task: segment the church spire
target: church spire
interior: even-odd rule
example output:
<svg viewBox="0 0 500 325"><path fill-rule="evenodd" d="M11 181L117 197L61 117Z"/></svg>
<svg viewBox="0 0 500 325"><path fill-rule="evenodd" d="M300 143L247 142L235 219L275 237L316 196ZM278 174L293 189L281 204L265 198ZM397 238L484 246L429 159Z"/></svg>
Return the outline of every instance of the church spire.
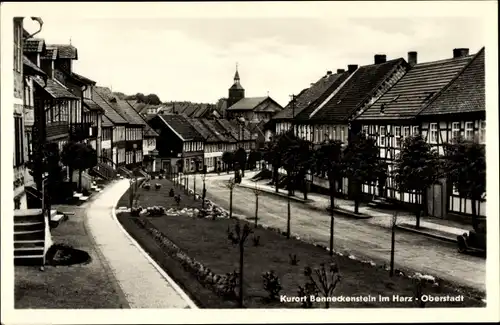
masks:
<svg viewBox="0 0 500 325"><path fill-rule="evenodd" d="M235 83L240 81L240 79L238 71L238 64L236 61L236 70L234 78L234 81Z"/></svg>

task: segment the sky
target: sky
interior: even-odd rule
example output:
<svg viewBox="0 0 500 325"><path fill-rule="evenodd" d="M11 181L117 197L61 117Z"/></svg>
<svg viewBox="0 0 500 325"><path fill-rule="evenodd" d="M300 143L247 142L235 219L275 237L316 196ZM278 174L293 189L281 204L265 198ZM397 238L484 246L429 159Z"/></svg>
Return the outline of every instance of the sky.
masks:
<svg viewBox="0 0 500 325"><path fill-rule="evenodd" d="M237 62L242 85L248 97L269 95L284 107L292 94L296 94L324 75L329 70L346 69L348 64L371 65L375 54L387 54L387 59L406 58L409 51L418 51L418 62L451 58L453 48L469 48L471 53L476 53L484 44L484 25L478 16L454 17L435 16L423 17L412 16L400 17L352 17L320 15L310 15L302 17L281 15L274 17L268 14L239 17L228 15L198 17L186 15L181 17L157 15L147 18L140 15L136 17L60 16L54 15L43 17L44 23L42 32L35 37L45 38L47 44L71 44L78 48L78 59L74 64L74 71L94 80L99 84L127 94L144 93L155 93L164 101L187 101L215 103L220 97L227 97L228 89L232 84ZM25 18L27 30L33 31L37 29L35 24Z"/></svg>

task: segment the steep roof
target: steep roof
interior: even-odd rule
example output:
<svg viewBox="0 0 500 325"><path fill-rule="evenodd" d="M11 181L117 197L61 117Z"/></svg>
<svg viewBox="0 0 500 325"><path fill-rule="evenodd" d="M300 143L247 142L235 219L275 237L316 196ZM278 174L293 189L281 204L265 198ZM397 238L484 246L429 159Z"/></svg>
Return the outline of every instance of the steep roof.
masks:
<svg viewBox="0 0 500 325"><path fill-rule="evenodd" d="M84 99L83 102L84 104L89 110L94 111L100 111L104 112L104 109L100 107L97 103L90 99Z"/></svg>
<svg viewBox="0 0 500 325"><path fill-rule="evenodd" d="M45 43L44 39L33 38L31 39L24 40L23 48L23 52L26 53L42 53L45 48Z"/></svg>
<svg viewBox="0 0 500 325"><path fill-rule="evenodd" d="M255 136L251 134L247 128L245 127L240 126L237 121L234 120L220 119L215 120L236 140L248 140L255 139Z"/></svg>
<svg viewBox="0 0 500 325"><path fill-rule="evenodd" d="M142 124L144 127L144 136L149 137L157 137L158 133L153 130L146 121L139 113L135 111L132 105L128 101L124 100L119 100L119 101L123 107L127 112L127 113L133 117L137 124Z"/></svg>
<svg viewBox="0 0 500 325"><path fill-rule="evenodd" d="M252 110L257 106L267 99L269 97L245 97L247 98L243 98L228 108L227 109L228 111L235 110Z"/></svg>
<svg viewBox="0 0 500 325"><path fill-rule="evenodd" d="M187 118L187 120L202 136L207 142L215 142L218 140L217 138L212 132L200 119L192 118Z"/></svg>
<svg viewBox="0 0 500 325"><path fill-rule="evenodd" d="M99 89L98 91L98 87L92 87L92 95L93 101L99 105L104 111L104 113L109 119L109 120L115 124L128 124L127 120L126 120L119 114L115 110L111 105L107 102L106 97L104 94L103 95Z"/></svg>
<svg viewBox="0 0 500 325"><path fill-rule="evenodd" d="M237 141L229 134L228 135L228 131L215 120L211 119L201 119L202 123L213 133L218 140L218 141L225 142L233 143Z"/></svg>
<svg viewBox="0 0 500 325"><path fill-rule="evenodd" d="M485 111L485 53L484 46L474 57L471 61L461 72L455 80L451 82L448 86L429 103L427 107L420 112L420 115L435 115L461 113L472 112Z"/></svg>
<svg viewBox="0 0 500 325"><path fill-rule="evenodd" d="M53 79L47 79L47 82L46 87L43 80L39 77L36 77L32 79L41 87L52 97L56 99L78 99L78 97L74 95L61 84L60 83Z"/></svg>
<svg viewBox="0 0 500 325"><path fill-rule="evenodd" d="M72 78L75 79L80 82L84 84L91 85L95 85L96 83L96 82L88 78L74 72L72 72L71 75Z"/></svg>
<svg viewBox="0 0 500 325"><path fill-rule="evenodd" d="M202 135L188 122L187 118L181 115L157 115L156 118L163 122L166 126L170 128L176 133L180 136L183 141L198 140L202 141L204 139Z"/></svg>
<svg viewBox="0 0 500 325"><path fill-rule="evenodd" d="M349 76L349 72L344 73L330 74L322 77L315 83L308 88L301 91L295 98L295 107L292 106L292 101L290 101L284 109L276 114L272 119L289 119L298 115L303 110L307 108L328 93L329 95L335 89Z"/></svg>
<svg viewBox="0 0 500 325"><path fill-rule="evenodd" d="M457 76L462 69L470 62L473 56L466 56L457 58L436 61L417 64L410 69L398 82L374 103L358 116L356 120L379 119L407 119L415 117L429 102L432 98Z"/></svg>
<svg viewBox="0 0 500 325"><path fill-rule="evenodd" d="M297 117L299 119L306 119L310 121L346 121L365 102L396 69L401 65L407 64L404 59L400 58L382 63L362 66L352 73L349 76L340 87L339 87L323 101L309 107L301 112Z"/></svg>
<svg viewBox="0 0 500 325"><path fill-rule="evenodd" d="M49 48L57 48L58 52L59 58L66 59L72 59L77 60L78 58L78 54L77 50L74 46L66 44L51 44L46 46Z"/></svg>
<svg viewBox="0 0 500 325"><path fill-rule="evenodd" d="M112 127L113 125L113 124L109 118L105 115L102 115L102 127Z"/></svg>
<svg viewBox="0 0 500 325"><path fill-rule="evenodd" d="M48 48L47 46L45 53L41 55L41 59L44 60L56 60L58 56L58 49L56 48Z"/></svg>
<svg viewBox="0 0 500 325"><path fill-rule="evenodd" d="M30 69L36 74L44 76L47 74L40 68L25 56L23 56L23 65L25 66L26 73L29 68ZM28 68L27 70L26 67Z"/></svg>

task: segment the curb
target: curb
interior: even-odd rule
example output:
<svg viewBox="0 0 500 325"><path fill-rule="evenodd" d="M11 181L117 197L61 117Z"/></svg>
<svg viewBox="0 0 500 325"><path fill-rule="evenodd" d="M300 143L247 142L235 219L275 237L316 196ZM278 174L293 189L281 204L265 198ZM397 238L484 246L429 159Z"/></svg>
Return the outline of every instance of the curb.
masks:
<svg viewBox="0 0 500 325"><path fill-rule="evenodd" d="M277 193L273 191L269 191L260 189L261 193L264 193L282 197L284 198L288 198L288 195L280 192ZM313 202L315 202L314 201L310 199L306 200L299 198L295 196L290 196L290 200L301 203L306 204ZM241 187L249 189L256 189L250 185L244 184L238 184L238 187Z"/></svg>
<svg viewBox="0 0 500 325"><path fill-rule="evenodd" d="M407 232L411 232L414 233L428 237L456 244L457 240L452 238L435 234L430 233L420 230L415 229L402 225L398 225L397 228Z"/></svg>
<svg viewBox="0 0 500 325"><path fill-rule="evenodd" d="M334 212L340 215L356 219L369 219L373 216L362 214L355 214L349 211L338 209L334 209ZM314 206L308 204L315 201L310 199L307 201L294 196L290 196L291 200L307 205L311 209L322 212L329 212L329 208L321 208ZM278 193L265 190L261 190L261 192L271 195L282 197L284 198L288 198L288 195L284 194L280 192ZM254 189L250 185L246 185L239 184L239 186L245 188L250 189Z"/></svg>
<svg viewBox="0 0 500 325"><path fill-rule="evenodd" d="M174 281L151 257L130 234L126 231L118 220L116 216L116 206L114 206L111 211L112 218L117 224L121 230L126 236L130 241L141 253L155 268L160 274L172 287L182 298L188 304L189 308L194 309L200 309L179 286Z"/></svg>

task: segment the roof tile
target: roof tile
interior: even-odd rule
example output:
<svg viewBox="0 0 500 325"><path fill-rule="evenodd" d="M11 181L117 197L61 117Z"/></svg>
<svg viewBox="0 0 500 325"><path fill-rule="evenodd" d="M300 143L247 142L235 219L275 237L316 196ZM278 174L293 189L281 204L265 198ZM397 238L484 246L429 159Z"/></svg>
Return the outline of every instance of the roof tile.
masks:
<svg viewBox="0 0 500 325"><path fill-rule="evenodd" d="M33 38L31 39L24 40L23 48L23 52L26 53L42 53L45 47L45 41L42 39Z"/></svg>
<svg viewBox="0 0 500 325"><path fill-rule="evenodd" d="M429 103L433 96L442 90L471 60L472 56L463 57L436 61L417 64L410 69L398 82L373 104L369 107L356 118L357 120L378 119L396 119L413 118Z"/></svg>
<svg viewBox="0 0 500 325"><path fill-rule="evenodd" d="M404 59L400 58L378 64L374 64L360 67L354 72L350 74L349 78L333 97L329 99L327 98L328 102L311 117L310 116L321 103L309 107L297 115L297 119L305 119L311 121L344 121L350 118L354 111L365 102L367 97L371 95L400 65L405 64Z"/></svg>
<svg viewBox="0 0 500 325"><path fill-rule="evenodd" d="M59 58L66 59L72 59L77 60L78 58L78 53L77 48L71 45L67 44L51 44L46 46L48 47L46 48L57 48Z"/></svg>
<svg viewBox="0 0 500 325"><path fill-rule="evenodd" d="M170 126L176 132L181 135L181 136L185 141L196 140L204 140L201 134L188 122L187 118L181 115L157 115L157 118Z"/></svg>
<svg viewBox="0 0 500 325"><path fill-rule="evenodd" d="M484 47L476 55L470 63L455 80L434 99L419 115L428 115L449 114L471 112L485 111L485 60Z"/></svg>
<svg viewBox="0 0 500 325"><path fill-rule="evenodd" d="M56 99L78 99L78 97L77 97L68 90L61 84L55 80L53 79L47 79L47 84L45 85L43 80L39 77L36 77L32 79L40 86L51 96Z"/></svg>
<svg viewBox="0 0 500 325"><path fill-rule="evenodd" d="M322 77L310 87L303 90L295 97L295 107L292 107L292 102L289 102L285 108L274 116L273 119L288 119L292 118L292 115L296 116L303 110L314 104L317 101L324 97L325 94L330 94L335 89L348 77L349 73L345 72L346 73L326 75Z"/></svg>
<svg viewBox="0 0 500 325"><path fill-rule="evenodd" d="M228 111L235 110L252 110L261 103L269 97L245 97L240 100L232 105L231 107L227 108Z"/></svg>
<svg viewBox="0 0 500 325"><path fill-rule="evenodd" d="M121 115L117 113L113 107L106 101L104 94L101 94L101 91L98 91L97 87L92 87L92 95L93 101L99 105L104 111L104 113L109 119L109 120L115 124L128 124L128 123Z"/></svg>

